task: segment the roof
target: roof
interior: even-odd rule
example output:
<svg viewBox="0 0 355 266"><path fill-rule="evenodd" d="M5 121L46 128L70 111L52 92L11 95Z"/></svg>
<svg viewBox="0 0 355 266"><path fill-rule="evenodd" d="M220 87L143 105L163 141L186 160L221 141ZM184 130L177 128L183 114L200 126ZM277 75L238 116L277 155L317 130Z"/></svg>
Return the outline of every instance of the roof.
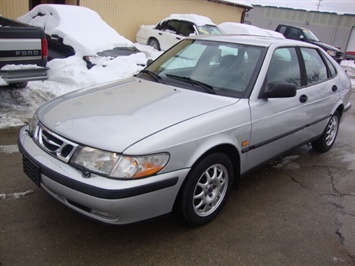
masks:
<svg viewBox="0 0 355 266"><path fill-rule="evenodd" d="M219 0L219 2L223 2L236 5L241 6L247 7L249 8L253 8L253 5L248 2L249 1L239 0Z"/></svg>
<svg viewBox="0 0 355 266"><path fill-rule="evenodd" d="M212 41L226 42L243 44L264 47L268 47L274 44L279 45L297 45L306 47L317 47L313 45L305 42L288 39L277 38L269 36L259 36L247 34L248 35L234 34L226 34L222 35L200 35L188 37L188 39L200 39Z"/></svg>

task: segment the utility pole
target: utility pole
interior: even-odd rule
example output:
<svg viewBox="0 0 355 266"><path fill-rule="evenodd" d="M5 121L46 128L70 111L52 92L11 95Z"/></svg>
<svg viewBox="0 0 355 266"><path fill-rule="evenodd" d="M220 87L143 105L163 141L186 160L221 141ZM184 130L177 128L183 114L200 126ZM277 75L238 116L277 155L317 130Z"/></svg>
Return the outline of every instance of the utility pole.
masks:
<svg viewBox="0 0 355 266"><path fill-rule="evenodd" d="M319 10L321 3L323 0L318 0L318 3L316 3L317 7L317 11L319 11Z"/></svg>

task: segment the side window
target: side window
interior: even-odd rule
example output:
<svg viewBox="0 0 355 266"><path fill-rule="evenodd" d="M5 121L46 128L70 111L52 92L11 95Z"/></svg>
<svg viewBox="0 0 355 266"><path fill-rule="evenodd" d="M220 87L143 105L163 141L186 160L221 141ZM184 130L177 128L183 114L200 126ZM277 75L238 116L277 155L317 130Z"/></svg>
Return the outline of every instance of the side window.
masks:
<svg viewBox="0 0 355 266"><path fill-rule="evenodd" d="M179 26L179 22L174 20L168 20L170 21L166 21L162 23L160 28L157 28L163 31L167 31L172 33L175 34L176 34L177 31Z"/></svg>
<svg viewBox="0 0 355 266"><path fill-rule="evenodd" d="M155 29L160 30L162 30L166 28L167 26L168 21L164 21L160 23L155 27Z"/></svg>
<svg viewBox="0 0 355 266"><path fill-rule="evenodd" d="M189 36L191 34L195 33L195 28L194 30L193 24L186 22L181 22L178 34L184 36Z"/></svg>
<svg viewBox="0 0 355 266"><path fill-rule="evenodd" d="M270 63L268 71L267 76L268 87L271 87L274 83L278 82L289 83L295 84L296 86L300 86L301 82L300 69L296 51L295 48L290 47L284 48L279 48L275 50Z"/></svg>
<svg viewBox="0 0 355 266"><path fill-rule="evenodd" d="M286 26L282 26L279 28L279 32L282 34L284 34L287 28Z"/></svg>
<svg viewBox="0 0 355 266"><path fill-rule="evenodd" d="M307 78L307 83L308 85L314 83L316 83L324 81L328 78L327 72L327 68L317 50L318 49L310 48L301 48L303 58L305 63Z"/></svg>
<svg viewBox="0 0 355 266"><path fill-rule="evenodd" d="M288 38L298 40L300 40L300 36L302 35L302 31L300 29L294 28L290 28L288 35Z"/></svg>

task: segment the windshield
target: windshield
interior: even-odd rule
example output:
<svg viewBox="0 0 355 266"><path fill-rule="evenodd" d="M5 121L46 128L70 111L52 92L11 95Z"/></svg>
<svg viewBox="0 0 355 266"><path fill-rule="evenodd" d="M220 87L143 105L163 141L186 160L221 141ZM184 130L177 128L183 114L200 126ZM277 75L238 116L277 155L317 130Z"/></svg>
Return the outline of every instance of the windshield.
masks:
<svg viewBox="0 0 355 266"><path fill-rule="evenodd" d="M319 41L317 37L309 30L304 29L303 32L303 33L308 40L311 41Z"/></svg>
<svg viewBox="0 0 355 266"><path fill-rule="evenodd" d="M212 25L205 25L201 26L197 26L197 31L198 29L199 34L224 34L224 33L221 29L216 26Z"/></svg>
<svg viewBox="0 0 355 266"><path fill-rule="evenodd" d="M166 52L145 69L140 75L157 82L170 83L176 86L208 93L238 98L245 97L248 88L256 76L252 74L259 72L257 71L265 48L261 47L231 43L217 42L201 40L192 40L186 39ZM153 73L146 73L148 71Z"/></svg>

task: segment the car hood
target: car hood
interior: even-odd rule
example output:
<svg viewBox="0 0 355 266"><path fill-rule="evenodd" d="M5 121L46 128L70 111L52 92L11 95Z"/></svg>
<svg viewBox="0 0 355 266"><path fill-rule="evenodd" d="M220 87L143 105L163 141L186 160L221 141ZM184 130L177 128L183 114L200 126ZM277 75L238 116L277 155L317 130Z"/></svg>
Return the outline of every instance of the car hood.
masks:
<svg viewBox="0 0 355 266"><path fill-rule="evenodd" d="M123 152L126 148L151 135L182 122L235 103L238 99L219 96L188 90L144 80L132 78L125 81L76 92L60 97L49 102L39 109L37 114L41 122L49 129L59 135L75 142L97 148L118 152Z"/></svg>
<svg viewBox="0 0 355 266"><path fill-rule="evenodd" d="M328 44L323 43L319 41L313 41L312 43L326 50L337 51L337 52L342 51L337 48Z"/></svg>

